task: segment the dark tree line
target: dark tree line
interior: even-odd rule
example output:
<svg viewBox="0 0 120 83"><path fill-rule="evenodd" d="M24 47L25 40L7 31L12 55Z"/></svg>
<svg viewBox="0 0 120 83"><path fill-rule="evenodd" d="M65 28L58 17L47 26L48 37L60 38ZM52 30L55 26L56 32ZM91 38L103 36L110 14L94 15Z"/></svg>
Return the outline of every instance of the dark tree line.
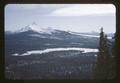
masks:
<svg viewBox="0 0 120 83"><path fill-rule="evenodd" d="M103 33L103 28L101 28L100 36L99 47L99 51L97 56L97 60L94 70L95 68L94 73L94 74L93 78L96 79L113 79L115 76L115 67L114 52L114 43L112 42L113 43L109 42L108 38L107 40L107 35L105 35L104 31Z"/></svg>

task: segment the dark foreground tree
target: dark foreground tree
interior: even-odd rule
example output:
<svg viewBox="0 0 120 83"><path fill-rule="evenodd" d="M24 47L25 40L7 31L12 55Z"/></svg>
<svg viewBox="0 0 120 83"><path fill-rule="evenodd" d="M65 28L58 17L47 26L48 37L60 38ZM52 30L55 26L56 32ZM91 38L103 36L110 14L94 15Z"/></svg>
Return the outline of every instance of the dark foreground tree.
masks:
<svg viewBox="0 0 120 83"><path fill-rule="evenodd" d="M111 53L112 54L108 44L107 36L104 34L103 29L104 28L101 28L100 39L99 47L99 51L97 57L97 61L95 66L94 75L94 79L110 79L114 77L112 77L113 73L113 67L112 69L113 65L113 61L112 57Z"/></svg>
<svg viewBox="0 0 120 83"><path fill-rule="evenodd" d="M115 36L113 39L112 37L112 41L107 40L110 42L109 47L111 47L109 51L110 51L110 56L111 54L110 60L110 64L109 68L111 68L109 70L110 74L109 72L109 77L107 78L112 79L114 79L116 75L116 67L115 54L115 42L114 44L115 40Z"/></svg>

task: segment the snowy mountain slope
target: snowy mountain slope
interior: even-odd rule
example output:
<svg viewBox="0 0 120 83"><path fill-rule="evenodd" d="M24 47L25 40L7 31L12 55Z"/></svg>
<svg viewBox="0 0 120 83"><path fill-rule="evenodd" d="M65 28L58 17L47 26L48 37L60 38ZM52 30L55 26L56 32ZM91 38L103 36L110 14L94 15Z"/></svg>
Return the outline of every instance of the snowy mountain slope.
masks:
<svg viewBox="0 0 120 83"><path fill-rule="evenodd" d="M29 30L30 31L21 32L14 34L11 35L10 33L10 35L8 34L5 35L5 46L7 50L12 50L13 48L14 52L18 53L20 52L24 52L28 50L34 50L41 49L39 50L50 48L58 48L73 47L88 48L97 48L99 43L99 38L87 37L86 38L83 36L71 34L69 32L57 30L56 31L51 33L52 34L45 33L41 33Z"/></svg>
<svg viewBox="0 0 120 83"><path fill-rule="evenodd" d="M98 36L99 32L98 34L94 33L94 35L91 33L78 33L70 31L64 31L51 28L50 27L46 28L42 28L37 25L37 24L34 23L30 25L23 28L22 29L15 32L11 34L10 32L5 32L5 46L7 50L12 50L11 52L15 51L14 53L20 52L24 52L28 50L35 50L39 49L41 50L49 48L62 48L69 47L67 48L72 47L89 48L96 48L94 49L98 48L99 44L99 34Z"/></svg>
<svg viewBox="0 0 120 83"><path fill-rule="evenodd" d="M86 33L82 33L74 32L69 32L69 33L82 36L87 37L92 37L99 38L99 36L100 38L99 33L95 32L91 33L93 32ZM107 34L108 38L107 36L108 39L112 39L113 35L113 33L109 33Z"/></svg>
<svg viewBox="0 0 120 83"><path fill-rule="evenodd" d="M84 33L80 33L76 32L68 31L57 30L50 27L46 28L43 28L39 26L35 23L35 22L31 24L24 27L19 30L13 32L9 31L4 32L7 34L15 34L27 32L34 32L34 34L29 34L29 36L43 38L50 38L55 39L53 38L57 39L61 39L61 36L63 38L64 37L68 38L71 37L69 38L75 37L79 37L80 36L86 38L94 37L95 38L99 38L99 33L95 32ZM106 34L108 35L108 39L112 39L113 35L111 32L110 34Z"/></svg>
<svg viewBox="0 0 120 83"><path fill-rule="evenodd" d="M55 30L49 27L47 28L43 28L39 27L36 23L32 23L31 25L28 25L24 27L19 30L15 31L17 33L29 31L32 31L40 33L45 33L50 34L55 31Z"/></svg>

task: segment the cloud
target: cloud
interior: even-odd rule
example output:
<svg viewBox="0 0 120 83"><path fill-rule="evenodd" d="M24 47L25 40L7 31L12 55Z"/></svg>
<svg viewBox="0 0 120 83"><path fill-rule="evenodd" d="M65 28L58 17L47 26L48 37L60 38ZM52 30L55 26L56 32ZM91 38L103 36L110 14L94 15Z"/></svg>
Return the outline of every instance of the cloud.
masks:
<svg viewBox="0 0 120 83"><path fill-rule="evenodd" d="M41 10L48 11L48 10L52 11L44 16L76 16L87 15L102 14L115 14L115 6L111 4L7 4L5 8L15 9L20 10L18 9L23 10L23 9L26 10L39 10L37 11Z"/></svg>
<svg viewBox="0 0 120 83"><path fill-rule="evenodd" d="M42 10L47 11L52 11L47 14L44 15L47 16L75 16L88 15L103 14L115 14L115 6L111 4L9 4L5 7L7 8L14 9L20 10L18 9L24 10L22 9L29 10L33 10L35 9L39 11L39 10L42 11Z"/></svg>
<svg viewBox="0 0 120 83"><path fill-rule="evenodd" d="M39 8L40 5L38 4L8 4L4 7L6 8L15 9L34 9Z"/></svg>
<svg viewBox="0 0 120 83"><path fill-rule="evenodd" d="M18 5L22 7L20 8L29 9L35 9L40 7L40 5L34 4L25 4L21 5Z"/></svg>
<svg viewBox="0 0 120 83"><path fill-rule="evenodd" d="M65 5L60 4L62 5L52 4L20 4L22 5L18 5L25 9L32 9L43 8L44 10L44 8L48 9L55 8L59 8L65 6ZM38 9L38 11L39 11L39 10Z"/></svg>
<svg viewBox="0 0 120 83"><path fill-rule="evenodd" d="M77 4L73 5L70 6L70 4L68 7L60 8L54 11L47 15L50 16L74 16L89 15L94 15L98 14L96 15L101 14L115 14L115 6L111 4Z"/></svg>
<svg viewBox="0 0 120 83"><path fill-rule="evenodd" d="M28 9L26 10L30 9L31 10L33 9L44 8L42 9L46 8L47 9L56 8L54 9L58 8L62 8L67 6L69 5L61 4L8 4L4 7L6 8L15 9ZM39 11L39 10L38 9L38 11Z"/></svg>

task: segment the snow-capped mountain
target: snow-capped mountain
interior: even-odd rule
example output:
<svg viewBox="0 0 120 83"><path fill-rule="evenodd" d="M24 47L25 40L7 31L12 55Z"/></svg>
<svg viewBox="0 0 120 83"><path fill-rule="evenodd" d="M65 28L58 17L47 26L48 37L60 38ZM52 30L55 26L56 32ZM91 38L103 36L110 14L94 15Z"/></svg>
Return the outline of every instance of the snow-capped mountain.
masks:
<svg viewBox="0 0 120 83"><path fill-rule="evenodd" d="M30 49L34 49L38 48L40 49L44 48L59 47L80 47L87 48L85 47L90 48L97 48L99 43L99 38L95 37L91 37L83 35L79 35L74 33L74 34L68 31L64 31L51 28L47 27L49 28L38 28L37 24L33 24L25 27L20 30L16 31L16 33L15 33L11 35L12 34L8 35L10 34L5 34L5 39L8 45L7 47L13 47L13 48L17 46L19 48Z"/></svg>
<svg viewBox="0 0 120 83"><path fill-rule="evenodd" d="M43 28L39 26L38 25L37 23L33 22L33 23L22 28L13 32L9 31L4 32L7 34L12 34L16 33L14 34L18 33L29 32L30 32L30 31L35 33L33 34L28 34L35 37L39 37L46 38L45 35L45 33L48 37L48 35L52 35L53 37L50 38L54 38L59 39L61 38L57 38L56 35L59 36L57 35L62 36L62 34L65 38L67 36L65 35L70 35L77 36L75 37L81 36L85 38L88 38L93 37L91 38L95 37L93 38L99 38L99 34L100 35L98 32L94 32L82 33L70 31L66 31L54 29L52 27L44 28ZM110 34L106 34L108 35L108 39L112 39L113 35L111 32Z"/></svg>
<svg viewBox="0 0 120 83"><path fill-rule="evenodd" d="M28 25L24 27L19 30L15 31L17 33L29 31L32 31L40 33L45 33L50 34L55 31L55 30L50 27L46 28L43 28L39 26L35 23L30 24L32 25Z"/></svg>
<svg viewBox="0 0 120 83"><path fill-rule="evenodd" d="M37 48L35 47L42 49L40 48L51 47L75 47L92 48L97 48L99 44L99 36L98 34L100 33L81 33L69 31L65 31L54 29L49 27L47 28L43 28L39 27L36 23L33 23L33 24L26 26L21 29L14 32L13 34L6 32L5 37L6 42L9 42L6 44L9 44L8 47L13 47L18 46L20 48L27 48L25 49L32 48Z"/></svg>

